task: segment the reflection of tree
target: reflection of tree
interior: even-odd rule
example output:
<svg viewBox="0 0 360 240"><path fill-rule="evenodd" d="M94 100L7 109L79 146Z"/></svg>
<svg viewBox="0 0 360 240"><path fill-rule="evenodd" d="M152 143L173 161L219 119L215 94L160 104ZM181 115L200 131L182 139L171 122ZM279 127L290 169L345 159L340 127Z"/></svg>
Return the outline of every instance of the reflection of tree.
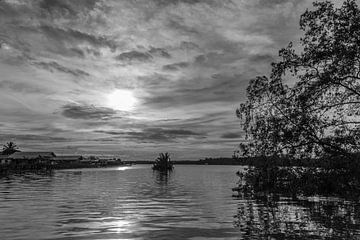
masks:
<svg viewBox="0 0 360 240"><path fill-rule="evenodd" d="M245 184L239 184L239 186L243 191L248 190L258 193L268 192L277 195L287 196L295 198L299 196L312 196L316 195L327 196L334 196L349 199L355 199L360 197L360 176L359 169L331 169L311 167L279 167L271 165L272 161L265 160L263 166L250 167L246 171L244 175Z"/></svg>
<svg viewBox="0 0 360 240"><path fill-rule="evenodd" d="M164 186L168 184L168 179L169 181L170 175L172 173L168 172L155 171L154 173L155 177L155 179L156 183L160 185L164 185Z"/></svg>
<svg viewBox="0 0 360 240"><path fill-rule="evenodd" d="M242 232L244 239L266 239L270 238L281 239L316 239L320 238L343 239L358 239L360 236L360 206L354 202L349 202L320 199L317 201L304 200L300 201L277 201L270 199L266 199L246 198L240 195L239 200L238 211L235 217L234 225Z"/></svg>

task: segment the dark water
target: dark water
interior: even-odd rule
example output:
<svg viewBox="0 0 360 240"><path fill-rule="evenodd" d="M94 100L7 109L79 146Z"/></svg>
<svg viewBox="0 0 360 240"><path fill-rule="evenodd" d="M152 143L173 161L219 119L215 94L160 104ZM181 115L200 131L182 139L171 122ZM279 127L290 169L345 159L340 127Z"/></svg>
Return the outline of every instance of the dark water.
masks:
<svg viewBox="0 0 360 240"><path fill-rule="evenodd" d="M137 165L130 167L99 169L68 170L57 171L50 175L40 175L32 174L0 179L0 239L204 239L360 239L360 204L339 199L313 198L296 201L281 198L275 201L268 199L256 199L246 196L232 197L231 189L237 180L234 173L242 167L235 166L176 166L174 172L167 176L156 174L151 170L149 165Z"/></svg>

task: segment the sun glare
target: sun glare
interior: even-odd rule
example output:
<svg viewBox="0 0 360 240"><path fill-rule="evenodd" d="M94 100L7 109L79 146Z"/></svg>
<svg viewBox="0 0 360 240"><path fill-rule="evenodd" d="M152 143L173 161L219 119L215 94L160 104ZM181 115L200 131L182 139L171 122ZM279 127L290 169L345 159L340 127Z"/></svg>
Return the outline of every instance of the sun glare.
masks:
<svg viewBox="0 0 360 240"><path fill-rule="evenodd" d="M107 96L108 106L114 109L122 111L129 111L133 109L137 101L132 91L130 90L118 90L120 89L116 90Z"/></svg>

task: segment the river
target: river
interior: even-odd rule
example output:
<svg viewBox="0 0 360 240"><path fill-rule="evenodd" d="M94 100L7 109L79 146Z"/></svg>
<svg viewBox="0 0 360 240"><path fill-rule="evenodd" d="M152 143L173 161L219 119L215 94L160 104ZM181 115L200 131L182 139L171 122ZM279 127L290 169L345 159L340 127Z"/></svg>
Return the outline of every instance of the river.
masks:
<svg viewBox="0 0 360 240"><path fill-rule="evenodd" d="M0 240L25 239L33 240L48 239L208 239L360 239L360 203L341 199L316 197L294 201L283 197L276 200L254 198L247 196L234 197L231 188L235 186L237 179L235 172L244 168L240 166L220 166L176 165L172 174L164 175L151 171L151 165L134 165L129 167L124 167L66 170L59 170L49 174L37 174L15 175L0 179Z"/></svg>

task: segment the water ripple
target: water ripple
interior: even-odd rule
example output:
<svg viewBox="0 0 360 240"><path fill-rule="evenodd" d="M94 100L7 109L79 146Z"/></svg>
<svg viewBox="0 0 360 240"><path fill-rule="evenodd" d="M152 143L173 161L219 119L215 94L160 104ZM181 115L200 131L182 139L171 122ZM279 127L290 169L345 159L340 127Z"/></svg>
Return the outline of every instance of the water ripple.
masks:
<svg viewBox="0 0 360 240"><path fill-rule="evenodd" d="M62 239L223 239L360 239L360 204L339 199L320 198L304 199L296 201L284 198L275 201L245 197L232 198L231 188L236 181L235 173L240 167L228 166L177 166L174 172L169 175L160 175L152 172L149 165L119 168L67 170L57 171L52 174L36 174L16 175L6 178L0 179L0 239Z"/></svg>

